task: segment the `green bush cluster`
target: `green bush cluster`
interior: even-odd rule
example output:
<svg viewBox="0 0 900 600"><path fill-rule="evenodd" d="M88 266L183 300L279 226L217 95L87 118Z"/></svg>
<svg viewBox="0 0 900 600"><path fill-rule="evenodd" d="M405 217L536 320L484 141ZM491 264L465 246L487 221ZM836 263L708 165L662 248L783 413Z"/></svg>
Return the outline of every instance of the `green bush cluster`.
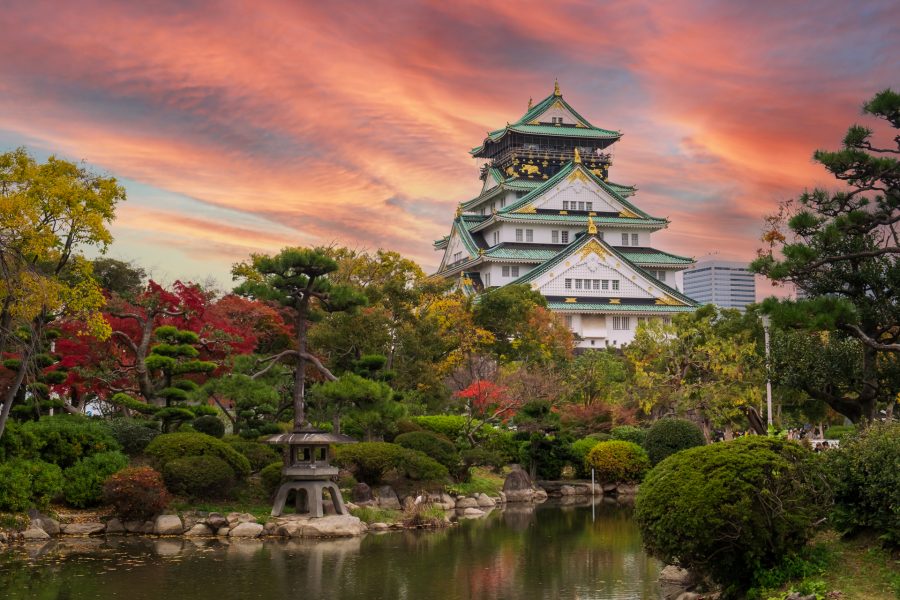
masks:
<svg viewBox="0 0 900 600"><path fill-rule="evenodd" d="M538 479L551 480L556 480L560 478L565 467L574 462L570 450L570 441L567 437L548 435L541 432L522 432L520 439L521 443L519 461L535 474Z"/></svg>
<svg viewBox="0 0 900 600"><path fill-rule="evenodd" d="M753 436L732 441L692 448L668 457L649 472L638 492L635 514L647 551L665 562L678 564L725 587L726 591L745 590L753 585L756 574L777 565L787 556L800 550L811 536L815 525L827 513L830 493L819 458L796 442Z"/></svg>
<svg viewBox="0 0 900 600"><path fill-rule="evenodd" d="M455 445L444 436L428 431L416 431L399 435L394 439L394 443L411 450L416 450L430 457L447 468L451 472L457 469L460 463L460 457Z"/></svg>
<svg viewBox="0 0 900 600"><path fill-rule="evenodd" d="M175 494L191 498L219 498L227 496L234 484L236 478L234 469L225 460L213 455L197 455L178 458L166 462L163 468L163 477L167 488Z"/></svg>
<svg viewBox="0 0 900 600"><path fill-rule="evenodd" d="M126 520L145 520L163 511L168 505L171 498L166 488L161 474L152 468L144 466L126 468L114 474L107 479L103 487L103 500L114 507L117 515Z"/></svg>
<svg viewBox="0 0 900 600"><path fill-rule="evenodd" d="M413 480L428 481L439 481L447 478L449 474L445 467L425 454L394 444L383 442L363 442L344 445L336 448L333 462L338 466L352 470L356 478L371 485L381 483L390 472Z"/></svg>
<svg viewBox="0 0 900 600"><path fill-rule="evenodd" d="M246 439L236 436L227 436L224 440L231 447L248 459L252 471L257 472L273 462L280 460L281 454L278 449L269 444Z"/></svg>
<svg viewBox="0 0 900 600"><path fill-rule="evenodd" d="M231 468L237 478L243 478L250 474L251 468L248 459L225 442L221 440L199 432L179 432L157 436L148 446L145 452L152 460L158 469L164 471L166 464L174 460L186 457L211 456L221 459Z"/></svg>
<svg viewBox="0 0 900 600"><path fill-rule="evenodd" d="M120 449L119 444L102 421L71 415L58 415L22 424L21 429L22 439L27 441L23 456L27 458L37 458L56 465L64 469L73 465L80 460L94 454Z"/></svg>
<svg viewBox="0 0 900 600"><path fill-rule="evenodd" d="M102 500L103 484L109 476L126 467L128 463L127 455L117 451L109 451L95 454L81 460L74 465L64 469L63 496L67 504L82 508L99 504Z"/></svg>
<svg viewBox="0 0 900 600"><path fill-rule="evenodd" d="M205 415L195 418L191 423L194 430L211 436L217 438L222 438L225 433L225 426L221 419L213 415Z"/></svg>
<svg viewBox="0 0 900 600"><path fill-rule="evenodd" d="M155 421L119 417L106 420L104 423L125 453L131 456L135 456L141 454L152 440L160 434L159 422Z"/></svg>
<svg viewBox="0 0 900 600"><path fill-rule="evenodd" d="M667 418L656 421L649 429L643 445L647 452L651 461L655 465L670 455L692 447L705 445L705 439L700 429L694 423L684 420Z"/></svg>
<svg viewBox="0 0 900 600"><path fill-rule="evenodd" d="M646 440L647 430L642 428L628 425L613 427L610 432L610 439L615 440L631 442L643 447Z"/></svg>
<svg viewBox="0 0 900 600"><path fill-rule="evenodd" d="M56 465L39 460L29 460L21 458L13 458L0 464L0 511L21 512L33 507L40 509L46 508L50 501L62 492L63 482L62 470Z"/></svg>
<svg viewBox="0 0 900 600"><path fill-rule="evenodd" d="M602 482L639 482L650 467L650 460L645 450L633 442L617 440L610 441L598 442L588 453L586 459L587 466L594 469L597 481Z"/></svg>
<svg viewBox="0 0 900 600"><path fill-rule="evenodd" d="M845 531L868 529L875 532L889 545L900 546L900 423L883 424L875 423L855 435L843 439L839 449L828 451L825 456L835 487L835 508L832 516L836 526Z"/></svg>
<svg viewBox="0 0 900 600"><path fill-rule="evenodd" d="M590 468L587 464L587 456L591 449L600 442L592 437L586 437L578 440L572 443L569 448L570 455L572 456L573 464L576 473L576 477L582 478L586 478L590 477Z"/></svg>
<svg viewBox="0 0 900 600"><path fill-rule="evenodd" d="M270 496L275 493L282 481L282 477L283 461L271 462L260 471L260 480L263 488Z"/></svg>
<svg viewBox="0 0 900 600"><path fill-rule="evenodd" d="M443 435L451 440L458 440L463 436L465 429L466 421L466 417L458 415L431 415L427 416L414 416L409 419L422 429Z"/></svg>

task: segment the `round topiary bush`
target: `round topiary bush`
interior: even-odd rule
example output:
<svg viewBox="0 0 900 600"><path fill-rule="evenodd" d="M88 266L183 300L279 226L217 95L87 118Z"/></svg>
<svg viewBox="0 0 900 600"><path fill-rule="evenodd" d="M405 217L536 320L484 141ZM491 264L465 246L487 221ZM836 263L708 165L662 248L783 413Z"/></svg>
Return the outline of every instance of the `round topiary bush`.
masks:
<svg viewBox="0 0 900 600"><path fill-rule="evenodd" d="M141 454L147 446L156 436L160 435L159 422L139 419L123 418L114 418L103 422L126 454L133 456Z"/></svg>
<svg viewBox="0 0 900 600"><path fill-rule="evenodd" d="M247 459L224 441L199 432L177 432L179 433L164 434L157 437L148 445L145 451L158 469L164 471L166 464L173 460L186 457L205 456L213 456L226 462L238 478L246 477L251 471L250 463Z"/></svg>
<svg viewBox="0 0 900 600"><path fill-rule="evenodd" d="M110 476L103 485L103 502L113 505L118 516L125 520L146 520L163 511L168 505L171 498L166 488L161 474L150 467L133 467L124 469Z"/></svg>
<svg viewBox="0 0 900 600"><path fill-rule="evenodd" d="M646 550L664 562L677 564L726 587L726 592L744 590L753 585L755 573L775 566L788 554L800 550L812 535L815 523L826 514L830 502L828 486L818 457L797 443L785 440L753 436L731 441L689 449L671 456L652 469L644 480L637 495L635 514Z"/></svg>
<svg viewBox="0 0 900 600"><path fill-rule="evenodd" d="M229 436L225 440L229 445L248 459L253 472L259 471L273 462L280 460L281 452L270 444L245 439L235 436Z"/></svg>
<svg viewBox="0 0 900 600"><path fill-rule="evenodd" d="M284 465L282 461L273 462L264 467L260 472L260 478L262 486L271 497L274 494L278 488L282 480L282 470Z"/></svg>
<svg viewBox="0 0 900 600"><path fill-rule="evenodd" d="M225 426L221 419L216 416L210 415L203 415L193 420L191 424L192 424L194 430L211 436L217 438L222 438L225 433Z"/></svg>
<svg viewBox="0 0 900 600"><path fill-rule="evenodd" d="M588 452L586 459L587 467L595 469L595 475L598 482L637 482L641 480L650 467L650 461L646 452L639 446L631 442L614 440L613 441L599 442Z"/></svg>
<svg viewBox="0 0 900 600"><path fill-rule="evenodd" d="M405 448L421 452L445 466L449 470L453 470L459 465L460 459L456 446L446 437L429 431L415 431L398 435L393 442Z"/></svg>
<svg viewBox="0 0 900 600"><path fill-rule="evenodd" d="M215 456L188 456L172 460L166 463L163 469L163 477L167 488L174 494L191 498L219 498L227 496L235 482L235 473L228 463Z"/></svg>
<svg viewBox="0 0 900 600"><path fill-rule="evenodd" d="M99 504L102 499L103 485L109 476L126 467L128 463L128 457L119 451L111 451L95 454L84 459L64 470L63 496L67 504L76 507L82 508Z"/></svg>
<svg viewBox="0 0 900 600"><path fill-rule="evenodd" d="M849 532L867 528L880 535L884 541L893 546L900 546L900 423L883 424L874 423L866 429L843 439L839 449L826 452L825 457L835 485L835 506L832 517L836 527Z"/></svg>
<svg viewBox="0 0 900 600"><path fill-rule="evenodd" d="M466 426L466 418L460 415L430 415L410 417L410 420L423 429L446 436L449 440L457 440L462 436Z"/></svg>
<svg viewBox="0 0 900 600"><path fill-rule="evenodd" d="M390 471L414 480L438 481L447 478L449 474L445 467L423 453L394 444L383 442L362 442L360 443L343 445L336 448L333 462L338 466L351 470L358 481L372 485L381 483Z"/></svg>
<svg viewBox="0 0 900 600"><path fill-rule="evenodd" d="M41 509L46 508L50 501L61 493L63 482L62 470L56 465L39 460L29 460L18 458L14 458L0 463L0 511L21 512L33 507Z"/></svg>
<svg viewBox="0 0 900 600"><path fill-rule="evenodd" d="M590 467L587 466L587 456L591 449L600 442L596 439L588 437L577 440L570 445L570 453L572 457L577 477L582 478L590 477Z"/></svg>
<svg viewBox="0 0 900 600"><path fill-rule="evenodd" d="M647 430L638 427L627 425L613 427L610 432L610 437L612 440L627 441L632 442L643 447L645 440L646 440Z"/></svg>
<svg viewBox="0 0 900 600"><path fill-rule="evenodd" d="M647 432L643 446L646 450L653 465L657 464L668 456L680 451L705 444L705 440L700 429L690 421L666 418L658 421L651 426Z"/></svg>

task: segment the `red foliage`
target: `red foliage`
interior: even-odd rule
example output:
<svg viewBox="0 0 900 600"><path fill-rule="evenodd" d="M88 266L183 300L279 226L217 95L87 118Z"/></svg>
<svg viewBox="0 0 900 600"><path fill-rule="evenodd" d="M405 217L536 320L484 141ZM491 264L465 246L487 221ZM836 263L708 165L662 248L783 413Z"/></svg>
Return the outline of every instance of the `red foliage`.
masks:
<svg viewBox="0 0 900 600"><path fill-rule="evenodd" d="M152 468L146 466L126 468L109 477L104 484L103 491L104 502L113 505L116 510L116 514L126 520L146 520L162 512L169 504L171 497L166 488L161 474Z"/></svg>
<svg viewBox="0 0 900 600"><path fill-rule="evenodd" d="M484 421L502 420L504 421L512 417L522 404L521 398L512 396L507 387L485 380L477 380L466 388L456 393L456 397L465 400L472 415Z"/></svg>

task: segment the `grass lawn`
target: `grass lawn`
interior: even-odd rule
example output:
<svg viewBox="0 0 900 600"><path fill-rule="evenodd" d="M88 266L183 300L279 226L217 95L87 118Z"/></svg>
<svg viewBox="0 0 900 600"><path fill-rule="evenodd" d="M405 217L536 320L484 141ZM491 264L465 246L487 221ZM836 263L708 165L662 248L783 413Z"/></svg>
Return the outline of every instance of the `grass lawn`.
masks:
<svg viewBox="0 0 900 600"><path fill-rule="evenodd" d="M470 480L464 483L456 483L448 486L448 490L457 495L465 495L469 496L476 493L484 493L490 496L497 496L503 487L505 477L486 468L480 467L474 467L472 470Z"/></svg>
<svg viewBox="0 0 900 600"><path fill-rule="evenodd" d="M840 539L836 533L830 532L822 535L820 540L832 551L833 557L829 568L822 576L828 591L837 590L842 591L844 600L893 600L900 599L900 557L892 558L889 552L881 548L879 542L871 537L860 537L848 540Z"/></svg>

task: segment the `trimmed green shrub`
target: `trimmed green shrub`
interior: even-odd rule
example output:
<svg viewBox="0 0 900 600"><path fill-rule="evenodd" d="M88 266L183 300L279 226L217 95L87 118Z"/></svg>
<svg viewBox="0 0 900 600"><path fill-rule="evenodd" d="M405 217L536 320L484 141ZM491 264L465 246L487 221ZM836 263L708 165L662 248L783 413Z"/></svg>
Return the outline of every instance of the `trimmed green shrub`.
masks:
<svg viewBox="0 0 900 600"><path fill-rule="evenodd" d="M668 456L680 451L705 444L705 440L701 431L696 425L689 421L678 419L667 418L659 420L652 425L647 432L643 446L646 450L653 464L657 464Z"/></svg>
<svg viewBox="0 0 900 600"><path fill-rule="evenodd" d="M837 528L850 532L862 529L869 529L875 532L889 545L900 546L900 423L885 424L873 423L868 428L842 440L840 448L824 453L835 487L835 506L832 517Z"/></svg>
<svg viewBox="0 0 900 600"><path fill-rule="evenodd" d="M49 417L44 417L39 420L22 424L21 430L35 445L31 450L31 455L64 468L71 466L83 458L99 453L121 449L109 430L102 421L71 415L60 415Z"/></svg>
<svg viewBox="0 0 900 600"><path fill-rule="evenodd" d="M587 456L590 450L600 442L592 437L588 437L576 441L571 444L569 449L575 469L577 478L590 478L590 469L587 465Z"/></svg>
<svg viewBox="0 0 900 600"><path fill-rule="evenodd" d="M19 458L14 458L0 464L0 511L21 512L33 507L41 509L46 508L50 501L61 493L63 482L62 471L57 465L38 460L30 460Z"/></svg>
<svg viewBox="0 0 900 600"><path fill-rule="evenodd" d="M649 472L638 492L635 514L647 551L667 563L676 563L725 587L727 592L746 590L754 584L756 575L779 564L786 556L801 550L813 533L815 524L826 514L830 501L830 492L819 460L814 454L795 442L780 439L751 436L728 442L692 448L668 457Z"/></svg>
<svg viewBox="0 0 900 600"><path fill-rule="evenodd" d="M198 417L192 421L192 425L195 431L201 432L216 438L222 438L225 433L225 425L217 416L211 415L204 415Z"/></svg>
<svg viewBox="0 0 900 600"><path fill-rule="evenodd" d="M452 471L458 467L460 459L456 446L444 436L428 431L417 431L398 435L393 442L405 448L421 452L435 460Z"/></svg>
<svg viewBox="0 0 900 600"><path fill-rule="evenodd" d="M458 415L431 415L427 416L419 416L411 417L410 420L423 429L443 435L451 440L457 440L462 436L465 429L466 417Z"/></svg>
<svg viewBox="0 0 900 600"><path fill-rule="evenodd" d="M251 471L250 463L246 458L224 441L199 432L178 432L158 436L148 445L145 452L153 461L156 467L164 472L165 466L170 461L186 457L205 456L212 456L225 461L238 478L246 477Z"/></svg>
<svg viewBox="0 0 900 600"><path fill-rule="evenodd" d="M449 474L445 467L423 453L385 442L362 442L360 443L343 445L336 448L333 461L336 465L351 470L356 478L371 485L381 483L390 472L416 480L438 481L447 478Z"/></svg>
<svg viewBox="0 0 900 600"><path fill-rule="evenodd" d="M521 446L519 462L526 466L538 479L551 480L559 479L565 467L574 461L570 450L570 438L559 436L546 435L539 432L532 432L527 441Z"/></svg>
<svg viewBox="0 0 900 600"><path fill-rule="evenodd" d="M852 425L840 425L836 426L831 426L825 430L824 435L825 439L834 439L841 440L846 436L855 434L857 430L856 426Z"/></svg>
<svg viewBox="0 0 900 600"><path fill-rule="evenodd" d="M610 432L610 439L615 440L631 442L643 447L647 433L646 429L628 425L613 427Z"/></svg>
<svg viewBox="0 0 900 600"><path fill-rule="evenodd" d="M160 434L159 423L154 421L126 418L113 418L104 422L125 453L131 456L135 456L141 454L153 439Z"/></svg>
<svg viewBox="0 0 900 600"><path fill-rule="evenodd" d="M208 455L188 456L168 461L163 468L163 477L167 488L174 494L196 499L215 498L220 498L228 495L235 482L235 472L227 462L216 456Z"/></svg>
<svg viewBox="0 0 900 600"><path fill-rule="evenodd" d="M270 496L274 495L282 480L283 461L279 461L277 462L273 462L260 470L260 478L262 486Z"/></svg>
<svg viewBox="0 0 900 600"><path fill-rule="evenodd" d="M516 440L514 432L493 427L483 427L479 432L479 436L480 440L479 447L496 457L492 462L483 463L498 468L505 466L519 459L520 451L520 442Z"/></svg>
<svg viewBox="0 0 900 600"><path fill-rule="evenodd" d="M171 498L166 488L161 474L151 467L138 467L126 468L109 477L103 485L103 502L113 505L118 516L125 520L146 520L163 511L168 505Z"/></svg>
<svg viewBox="0 0 900 600"><path fill-rule="evenodd" d="M586 459L586 467L594 469L597 482L639 482L650 468L650 461L646 451L635 443L617 440L610 441L598 442L588 453Z"/></svg>
<svg viewBox="0 0 900 600"><path fill-rule="evenodd" d="M67 504L76 507L82 508L99 504L102 498L103 484L109 476L126 467L128 463L128 457L119 451L111 451L95 454L84 459L64 470L63 496Z"/></svg>
<svg viewBox="0 0 900 600"><path fill-rule="evenodd" d="M281 452L270 444L245 439L235 436L230 436L224 440L230 446L248 459L252 471L256 472L275 461L280 460Z"/></svg>

